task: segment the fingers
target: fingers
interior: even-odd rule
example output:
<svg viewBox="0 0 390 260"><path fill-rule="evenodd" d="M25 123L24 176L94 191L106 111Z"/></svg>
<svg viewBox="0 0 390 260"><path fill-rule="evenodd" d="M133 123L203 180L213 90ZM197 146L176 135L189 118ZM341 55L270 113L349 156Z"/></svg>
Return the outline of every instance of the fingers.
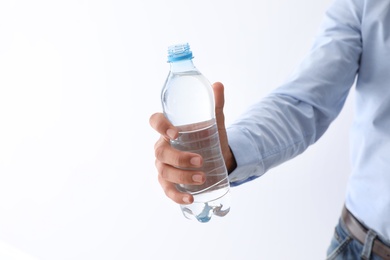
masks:
<svg viewBox="0 0 390 260"><path fill-rule="evenodd" d="M199 154L187 152L180 151L174 148L169 144L169 139L168 141L163 137L156 142L154 149L155 149L155 156L157 160L164 164L184 169L187 168L197 168L201 167L203 163L203 159Z"/></svg>
<svg viewBox="0 0 390 260"><path fill-rule="evenodd" d="M177 130L162 113L155 113L150 117L149 122L150 124L155 130L166 138L166 140L171 139L176 139L178 135L178 131Z"/></svg>
<svg viewBox="0 0 390 260"><path fill-rule="evenodd" d="M189 204L193 203L194 199L192 195L191 194L183 193L178 191L175 184L171 182L169 182L162 178L161 175L158 175L158 178L160 185L168 198L179 204Z"/></svg>
<svg viewBox="0 0 390 260"><path fill-rule="evenodd" d="M201 156L197 154L187 152L183 152L175 149L170 145L168 140L163 136L155 143L155 155L156 159L155 163L158 173L158 179L167 197L180 204L189 204L193 202L193 196L189 194L178 191L176 187L177 184L184 184L199 185L204 183L206 178L204 173L195 169L202 166L203 160Z"/></svg>
<svg viewBox="0 0 390 260"><path fill-rule="evenodd" d="M158 178L159 182L167 197L180 204L188 204L193 202L193 196L187 193L183 193L179 191L176 187L177 184L186 184L199 185L205 182L205 178L204 173L200 171L194 171L182 170L177 168L170 165L164 164L156 159L156 167L158 171Z"/></svg>
<svg viewBox="0 0 390 260"><path fill-rule="evenodd" d="M205 181L205 177L203 173L200 171L193 171L183 170L164 164L157 160L156 161L156 168L158 169L159 175L163 180L173 183L178 184L193 184L191 185L201 184Z"/></svg>

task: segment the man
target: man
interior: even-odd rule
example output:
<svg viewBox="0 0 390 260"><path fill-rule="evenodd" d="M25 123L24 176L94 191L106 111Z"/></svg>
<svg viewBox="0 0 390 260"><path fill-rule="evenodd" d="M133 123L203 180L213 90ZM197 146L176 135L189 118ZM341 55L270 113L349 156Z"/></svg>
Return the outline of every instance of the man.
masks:
<svg viewBox="0 0 390 260"><path fill-rule="evenodd" d="M234 123L226 130L224 124L223 106L224 100L222 83L213 84L216 102L216 114L220 134L221 146L229 173L229 179L232 185L239 185L259 177L271 168L302 153L307 147L317 141L340 112L351 88L356 79L356 113L351 134L352 146L352 174L348 185L345 205L328 252L328 259L390 259L390 27L390 2L377 0L336 0L327 11L320 33L308 55L287 81L259 102L253 105ZM162 135L155 145L156 161L159 181L167 196L178 203L191 203L193 199L191 195L178 192L175 187L175 183L200 183L204 181L203 172L179 170L175 167L199 167L202 163L202 158L195 154L180 152L169 147L169 139L177 138L177 131L160 112L150 117L151 126Z"/></svg>

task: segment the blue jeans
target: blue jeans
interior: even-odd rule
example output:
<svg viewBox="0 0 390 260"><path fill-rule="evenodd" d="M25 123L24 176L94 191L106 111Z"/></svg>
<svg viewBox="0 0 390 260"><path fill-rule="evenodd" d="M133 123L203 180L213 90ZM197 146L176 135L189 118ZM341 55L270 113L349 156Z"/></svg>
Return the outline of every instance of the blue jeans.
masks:
<svg viewBox="0 0 390 260"><path fill-rule="evenodd" d="M371 252L372 246L372 239L366 239L370 242L366 242L365 245L354 239L348 232L342 220L340 219L338 224L335 229L335 232L330 245L327 252L327 260L355 260L362 259L379 260L383 259ZM375 238L375 233L373 233L373 238Z"/></svg>

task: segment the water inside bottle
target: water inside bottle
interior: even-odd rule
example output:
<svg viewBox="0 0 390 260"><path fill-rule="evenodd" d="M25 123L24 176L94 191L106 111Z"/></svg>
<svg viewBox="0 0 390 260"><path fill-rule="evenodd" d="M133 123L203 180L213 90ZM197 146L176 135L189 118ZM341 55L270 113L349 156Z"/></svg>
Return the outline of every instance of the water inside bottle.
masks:
<svg viewBox="0 0 390 260"><path fill-rule="evenodd" d="M206 180L204 184L200 185L185 185L183 184L177 185L178 190L185 192L190 193L194 196L194 202L189 205L181 205L182 211L185 217L192 219L194 218L203 223L207 222L211 219L212 215L220 216L224 216L229 212L230 208L229 202L230 200L230 189L224 160L221 152L217 127L215 119L195 124L182 126L178 127L179 131L179 137L171 141L171 145L177 149L196 153L200 154L203 158L204 163L201 169L206 175Z"/></svg>

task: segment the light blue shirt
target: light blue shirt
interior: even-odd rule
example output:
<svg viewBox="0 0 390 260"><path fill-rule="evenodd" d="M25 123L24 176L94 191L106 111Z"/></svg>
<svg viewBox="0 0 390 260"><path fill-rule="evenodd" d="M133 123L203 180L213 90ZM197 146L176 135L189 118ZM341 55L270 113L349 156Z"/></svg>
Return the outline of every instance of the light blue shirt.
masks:
<svg viewBox="0 0 390 260"><path fill-rule="evenodd" d="M341 110L352 85L356 82L356 112L351 132L352 172L346 195L346 206L360 221L378 233L384 239L390 242L390 1L370 0L336 0L327 11L320 32L312 48L302 63L286 82L253 106L228 128L229 143L237 162L237 168L229 176L232 186L238 185L259 177L271 168L302 153L307 147L318 140Z"/></svg>

